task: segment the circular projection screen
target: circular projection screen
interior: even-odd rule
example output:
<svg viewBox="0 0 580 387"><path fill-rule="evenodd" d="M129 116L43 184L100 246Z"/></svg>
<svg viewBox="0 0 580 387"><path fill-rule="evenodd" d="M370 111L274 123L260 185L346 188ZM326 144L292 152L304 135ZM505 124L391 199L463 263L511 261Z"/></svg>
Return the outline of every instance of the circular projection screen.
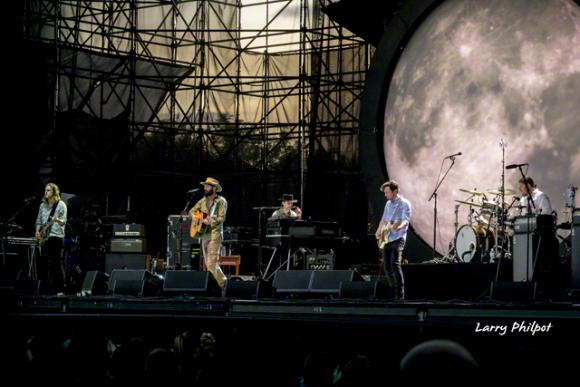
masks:
<svg viewBox="0 0 580 387"><path fill-rule="evenodd" d="M413 203L412 225L419 236L432 245L433 237L433 201L428 201L440 175L451 162L443 157L458 152L462 152L438 192L438 222L437 251L444 254L455 235L455 201L470 197L459 188L484 191L496 189L502 184L502 152L501 141L505 142L505 164L529 163L528 175L534 178L539 189L547 193L559 215L559 222L566 220L564 194L569 183L578 186L580 182L580 7L570 0L450 0L437 7L416 30L400 57L388 90L384 119L384 155L389 177L400 182L401 193ZM505 170L505 187L517 191L518 169ZM460 205L458 216L458 228L468 222L467 205Z"/></svg>

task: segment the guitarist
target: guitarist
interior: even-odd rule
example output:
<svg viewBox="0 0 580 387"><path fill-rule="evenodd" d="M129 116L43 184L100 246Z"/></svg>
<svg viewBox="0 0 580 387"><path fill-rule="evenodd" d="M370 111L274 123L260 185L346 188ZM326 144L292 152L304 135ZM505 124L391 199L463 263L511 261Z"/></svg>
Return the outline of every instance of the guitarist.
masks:
<svg viewBox="0 0 580 387"><path fill-rule="evenodd" d="M208 177L205 181L200 183L204 188L204 197L195 204L190 211L192 222L196 221L201 222L201 227L198 232L197 236L201 239L201 245L205 266L212 275L223 290L225 284L226 278L219 265L219 255L221 248L223 237L223 224L225 220L227 209L227 200L222 196L218 195L222 188L218 180Z"/></svg>
<svg viewBox="0 0 580 387"><path fill-rule="evenodd" d="M381 220L375 234L378 241L386 234L388 234L386 242L383 249L383 263L388 281L396 290L396 295L397 299L403 300L405 296L404 291L404 279L401 265L403 252L412 211L410 202L399 194L399 187L397 181L391 180L384 183L380 188L387 200Z"/></svg>
<svg viewBox="0 0 580 387"><path fill-rule="evenodd" d="M35 237L39 243L41 255L38 264L38 271L41 284L46 290L54 292L58 294L64 292L64 271L62 255L62 250L65 233L65 226L67 219L67 206L61 199L59 187L53 183L48 183L45 187L44 195L40 205L35 225L36 227Z"/></svg>

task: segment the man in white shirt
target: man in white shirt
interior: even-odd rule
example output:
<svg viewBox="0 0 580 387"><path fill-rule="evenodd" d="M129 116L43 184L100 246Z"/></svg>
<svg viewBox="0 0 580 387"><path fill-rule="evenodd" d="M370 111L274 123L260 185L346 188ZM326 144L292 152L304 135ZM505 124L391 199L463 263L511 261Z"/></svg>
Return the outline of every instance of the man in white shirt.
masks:
<svg viewBox="0 0 580 387"><path fill-rule="evenodd" d="M537 215L552 215L552 208L549 197L543 192L538 189L534 181L531 177L527 177L523 178L518 181L518 187L522 197L520 200L521 215L525 215L529 213L533 213ZM529 200L529 195L531 194L532 201Z"/></svg>

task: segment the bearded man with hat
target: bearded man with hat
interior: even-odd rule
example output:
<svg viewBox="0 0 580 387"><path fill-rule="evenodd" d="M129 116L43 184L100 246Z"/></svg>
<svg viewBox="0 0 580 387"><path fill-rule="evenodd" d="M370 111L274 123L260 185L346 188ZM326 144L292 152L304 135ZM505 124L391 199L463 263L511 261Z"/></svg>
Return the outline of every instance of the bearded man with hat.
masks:
<svg viewBox="0 0 580 387"><path fill-rule="evenodd" d="M214 277L221 288L224 289L226 278L219 264L219 251L220 253L223 237L223 224L226 218L227 206L227 200L222 196L218 195L222 188L218 180L207 176L206 180L200 183L204 188L204 197L195 204L190 211L191 219L200 218L201 227L197 235L201 240L201 245L204 262L206 268ZM202 214L201 218L198 214Z"/></svg>
<svg viewBox="0 0 580 387"><path fill-rule="evenodd" d="M272 214L271 218L290 218L301 219L302 215L302 212L300 208L293 205L298 202L294 199L292 194L284 194L281 199L282 206L278 209Z"/></svg>

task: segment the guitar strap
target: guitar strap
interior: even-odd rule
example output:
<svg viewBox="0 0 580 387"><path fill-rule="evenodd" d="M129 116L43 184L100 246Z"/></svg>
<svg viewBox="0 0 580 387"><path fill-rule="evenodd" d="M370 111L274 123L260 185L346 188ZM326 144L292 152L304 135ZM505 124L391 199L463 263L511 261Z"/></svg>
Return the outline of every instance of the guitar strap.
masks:
<svg viewBox="0 0 580 387"><path fill-rule="evenodd" d="M218 203L218 197L216 197L216 199L213 204L211 211L211 214L208 216L212 217L215 216L215 212L217 211Z"/></svg>
<svg viewBox="0 0 580 387"><path fill-rule="evenodd" d="M401 202L400 200L397 204L397 205L393 211L389 220L388 223L391 223L392 222L399 207L401 203Z"/></svg>
<svg viewBox="0 0 580 387"><path fill-rule="evenodd" d="M48 218L47 217L47 222L49 222L49 218L50 219L54 216L56 209L58 205L58 202L54 204L52 208ZM54 223L52 223L48 228L46 231L46 236L48 239L48 237L50 233L51 228Z"/></svg>

